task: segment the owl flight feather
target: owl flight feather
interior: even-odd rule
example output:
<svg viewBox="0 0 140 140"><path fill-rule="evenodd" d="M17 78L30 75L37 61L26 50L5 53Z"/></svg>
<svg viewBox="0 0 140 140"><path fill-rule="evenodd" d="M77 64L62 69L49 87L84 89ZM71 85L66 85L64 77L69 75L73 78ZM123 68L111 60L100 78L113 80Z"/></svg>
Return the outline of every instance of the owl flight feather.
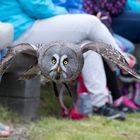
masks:
<svg viewBox="0 0 140 140"><path fill-rule="evenodd" d="M92 50L98 53L99 54L108 61L114 64L119 67L119 68L124 70L126 71L138 79L140 79L140 75L133 70L129 65L126 59L118 50L111 46L111 45L99 42L97 43L88 42L88 44L86 44L82 47L82 51L83 53L89 50Z"/></svg>
<svg viewBox="0 0 140 140"><path fill-rule="evenodd" d="M84 62L83 54L89 50L95 51L108 61L112 63L125 70L135 77L139 79L140 79L140 75L135 72L132 68L130 68L124 56L117 50L110 45L104 43L98 42L93 42L89 41L79 44L75 44L63 42L52 42L45 45L37 45L37 47L27 43L20 44L15 46L12 48L10 48L6 55L0 63L0 74L2 74L6 72L12 72L10 71L18 72L20 76L24 79L28 79L32 78L37 75L42 74L48 81L61 82L65 82L73 80L75 80L81 71L83 66Z"/></svg>

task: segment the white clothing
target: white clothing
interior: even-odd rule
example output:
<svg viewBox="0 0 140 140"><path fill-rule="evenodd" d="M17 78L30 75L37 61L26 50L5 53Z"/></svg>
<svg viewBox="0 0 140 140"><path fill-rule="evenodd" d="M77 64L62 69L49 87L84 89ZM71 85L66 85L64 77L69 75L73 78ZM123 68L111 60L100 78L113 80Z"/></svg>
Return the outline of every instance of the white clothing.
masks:
<svg viewBox="0 0 140 140"><path fill-rule="evenodd" d="M0 22L0 50L2 50L2 49L7 47L10 46L13 40L13 28L12 24Z"/></svg>

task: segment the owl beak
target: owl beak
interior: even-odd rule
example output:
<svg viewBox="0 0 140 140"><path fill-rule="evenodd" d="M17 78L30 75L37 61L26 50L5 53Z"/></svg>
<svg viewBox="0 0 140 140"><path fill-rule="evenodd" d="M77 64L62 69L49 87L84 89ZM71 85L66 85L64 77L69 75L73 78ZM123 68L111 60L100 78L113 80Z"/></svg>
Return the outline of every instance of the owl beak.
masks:
<svg viewBox="0 0 140 140"><path fill-rule="evenodd" d="M56 70L58 74L59 73L61 72L61 69L59 65Z"/></svg>
<svg viewBox="0 0 140 140"><path fill-rule="evenodd" d="M59 65L56 70L57 74L56 73L55 79L58 80L60 79L60 75L61 69Z"/></svg>

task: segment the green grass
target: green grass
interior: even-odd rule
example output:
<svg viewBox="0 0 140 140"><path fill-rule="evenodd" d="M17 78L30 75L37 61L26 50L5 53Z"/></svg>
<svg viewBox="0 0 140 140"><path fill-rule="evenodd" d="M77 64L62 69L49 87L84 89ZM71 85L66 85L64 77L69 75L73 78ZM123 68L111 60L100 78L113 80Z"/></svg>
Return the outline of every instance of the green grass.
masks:
<svg viewBox="0 0 140 140"><path fill-rule="evenodd" d="M121 122L116 120L109 120L105 118L101 117L93 116L90 118L86 120L74 121L70 120L58 119L50 117L48 118L44 118L33 124L32 125L32 135L31 139L34 140L82 140L133 140L140 140L140 118L139 120L140 115L138 114L134 114L136 115L129 115L127 120L125 122Z"/></svg>
<svg viewBox="0 0 140 140"><path fill-rule="evenodd" d="M57 101L51 90L51 89L50 85L46 87L42 87L41 100L41 105L38 113L40 114L40 119L36 121L33 122L24 120L15 114L2 107L0 107L0 111L1 113L0 117L0 121L8 123L9 123L13 125L21 124L18 126L25 126L27 129L27 133L28 137L26 137L26 140L140 140L140 114L137 114L127 115L127 121L109 120L107 118L96 116L92 116L88 119L76 121L67 119L62 119L60 116L60 109ZM70 104L71 100L68 96L66 96L67 100L67 104ZM18 140L14 138L13 139L9 138L8 140ZM19 129L17 126L17 130ZM22 134L25 135L27 134Z"/></svg>

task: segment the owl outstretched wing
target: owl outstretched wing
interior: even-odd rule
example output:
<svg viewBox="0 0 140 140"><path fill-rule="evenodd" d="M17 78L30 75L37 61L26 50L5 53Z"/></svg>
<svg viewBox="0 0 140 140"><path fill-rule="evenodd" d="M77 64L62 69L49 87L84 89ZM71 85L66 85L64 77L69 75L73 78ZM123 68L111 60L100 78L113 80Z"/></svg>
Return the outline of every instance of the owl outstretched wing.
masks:
<svg viewBox="0 0 140 140"><path fill-rule="evenodd" d="M139 79L140 79L140 75L138 74L131 68L130 67L125 58L118 50L111 46L111 45L100 42L95 42L97 43L91 42L84 42L82 45L82 53L84 53L88 51L88 50L92 50L98 53L99 54L108 61L113 63L115 64L122 69L126 70L129 73L135 77Z"/></svg>
<svg viewBox="0 0 140 140"><path fill-rule="evenodd" d="M7 54L5 56L1 61L0 64L0 75L5 73L8 72L17 72L19 75L21 80L22 79L30 79L37 75L39 70L37 68L38 59L37 56L37 48L34 46L27 43L23 43L18 45L11 47L13 48L8 48Z"/></svg>

